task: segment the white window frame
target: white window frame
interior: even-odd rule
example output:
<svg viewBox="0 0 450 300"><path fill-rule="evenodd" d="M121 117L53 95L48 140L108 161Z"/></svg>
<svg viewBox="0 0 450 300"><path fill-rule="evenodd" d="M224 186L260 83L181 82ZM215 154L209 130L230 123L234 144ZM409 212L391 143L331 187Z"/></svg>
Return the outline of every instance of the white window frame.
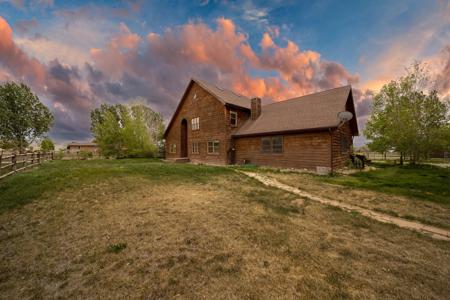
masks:
<svg viewBox="0 0 450 300"><path fill-rule="evenodd" d="M191 153L194 154L199 154L199 143L198 141L194 141L192 142Z"/></svg>
<svg viewBox="0 0 450 300"><path fill-rule="evenodd" d="M215 155L219 154L220 150L220 141L218 140L212 140L207 142L207 153L210 154L215 154ZM212 149L212 151L209 150Z"/></svg>
<svg viewBox="0 0 450 300"><path fill-rule="evenodd" d="M200 129L200 118L198 117L196 117L191 119L191 127L192 131L195 131Z"/></svg>
<svg viewBox="0 0 450 300"><path fill-rule="evenodd" d="M176 149L177 147L176 143L172 143L170 146L170 153L174 154L176 153Z"/></svg>
<svg viewBox="0 0 450 300"><path fill-rule="evenodd" d="M233 127L237 127L238 123L238 113L235 111L230 111L230 125ZM233 119L235 120L235 122L233 125ZM234 119L232 116L234 115L235 116Z"/></svg>

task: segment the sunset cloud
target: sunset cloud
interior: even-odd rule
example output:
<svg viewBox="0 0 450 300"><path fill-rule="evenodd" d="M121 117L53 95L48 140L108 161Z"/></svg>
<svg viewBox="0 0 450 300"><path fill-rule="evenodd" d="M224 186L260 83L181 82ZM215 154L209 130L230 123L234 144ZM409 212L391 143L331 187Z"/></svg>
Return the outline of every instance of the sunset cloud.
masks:
<svg viewBox="0 0 450 300"><path fill-rule="evenodd" d="M415 16L422 22L413 22L391 34L378 34L353 27L350 35L339 28L329 37L329 26L341 26L336 20L328 20L320 32L315 32L322 24L312 26L310 20L313 15L322 15L323 6L277 3L256 6L250 1L240 4L212 1L203 6L196 3L193 11L186 8L184 18L181 5L177 11L163 2L124 1L114 5L85 3L61 5L52 1L31 1L0 2L0 8L8 12L0 20L0 83L11 80L28 83L55 115L55 124L50 136L60 141L90 139L90 111L102 103L126 103L138 97L169 120L190 78L203 79L249 97L258 96L266 103L283 100L352 83L360 130L369 116L374 92L385 83L400 74L412 60L421 59L428 63L438 88L444 93L449 93L450 52L449 37L442 18L444 9L434 9L432 13L422 15L420 10ZM409 8L399 4L389 6L389 14L374 13L377 31L383 26L384 22L390 26ZM308 14L291 15L286 11L302 8L309 7ZM208 14L214 6L220 14Z"/></svg>

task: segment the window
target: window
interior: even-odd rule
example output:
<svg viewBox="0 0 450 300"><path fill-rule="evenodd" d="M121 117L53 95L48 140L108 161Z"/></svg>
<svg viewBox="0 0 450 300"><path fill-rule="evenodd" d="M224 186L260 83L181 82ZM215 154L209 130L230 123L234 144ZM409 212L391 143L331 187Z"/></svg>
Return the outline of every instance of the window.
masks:
<svg viewBox="0 0 450 300"><path fill-rule="evenodd" d="M261 140L261 151L265 153L282 153L283 151L283 136L275 136L271 137L262 137Z"/></svg>
<svg viewBox="0 0 450 300"><path fill-rule="evenodd" d="M194 103L197 99L197 95L195 92L192 99Z"/></svg>
<svg viewBox="0 0 450 300"><path fill-rule="evenodd" d="M208 141L208 150L207 148L208 154L218 154L219 152L219 141L217 140L213 141Z"/></svg>
<svg viewBox="0 0 450 300"><path fill-rule="evenodd" d="M171 144L170 151L170 153L176 153L176 144Z"/></svg>
<svg viewBox="0 0 450 300"><path fill-rule="evenodd" d="M192 154L199 154L199 142L195 141L196 142L192 142Z"/></svg>
<svg viewBox="0 0 450 300"><path fill-rule="evenodd" d="M230 112L230 124L231 126L236 127L237 126L238 118L237 112L231 111Z"/></svg>
<svg viewBox="0 0 450 300"><path fill-rule="evenodd" d="M191 121L191 124L192 130L199 130L199 117L195 117L197 118L193 118Z"/></svg>
<svg viewBox="0 0 450 300"><path fill-rule="evenodd" d="M348 137L344 135L341 135L341 153L347 152L349 147L349 144Z"/></svg>
<svg viewBox="0 0 450 300"><path fill-rule="evenodd" d="M276 136L272 137L272 152L275 153L282 153L283 151L283 137L281 136Z"/></svg>
<svg viewBox="0 0 450 300"><path fill-rule="evenodd" d="M271 138L269 137L265 137L261 138L261 148L262 152L268 153L271 152Z"/></svg>

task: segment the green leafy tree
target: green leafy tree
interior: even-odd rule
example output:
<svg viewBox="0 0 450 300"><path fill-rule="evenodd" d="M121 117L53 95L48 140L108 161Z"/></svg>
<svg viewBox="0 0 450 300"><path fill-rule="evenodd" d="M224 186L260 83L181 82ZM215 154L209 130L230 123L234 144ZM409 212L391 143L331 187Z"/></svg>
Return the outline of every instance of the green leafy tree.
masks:
<svg viewBox="0 0 450 300"><path fill-rule="evenodd" d="M49 151L53 151L55 148L53 141L50 138L46 137L41 142L41 147L40 145L41 150L46 152Z"/></svg>
<svg viewBox="0 0 450 300"><path fill-rule="evenodd" d="M450 107L448 100L439 99L437 91L432 89L427 93L426 91L431 85L428 72L421 63L415 63L407 71L406 75L383 86L379 93L374 96L371 116L366 126L365 133L366 137L371 140L369 148L374 151L385 152L392 149L400 153L402 164L404 156L409 155L413 164L425 157L433 150L441 150L449 145L445 138L448 133L448 125L450 121L448 112Z"/></svg>
<svg viewBox="0 0 450 300"><path fill-rule="evenodd" d="M117 157L147 157L154 156L157 151L157 144L162 137L160 128L164 128L162 117L147 107L142 105L127 106L123 105L109 105L103 104L100 108L96 109L91 112L91 129L94 135L95 139L101 150L103 155L108 157L112 156Z"/></svg>
<svg viewBox="0 0 450 300"><path fill-rule="evenodd" d="M13 82L8 82L0 86L0 139L3 145L10 145L12 148L19 149L22 153L26 147L38 138L44 135L50 128L53 122L53 117L49 110L30 89L26 84L17 84Z"/></svg>

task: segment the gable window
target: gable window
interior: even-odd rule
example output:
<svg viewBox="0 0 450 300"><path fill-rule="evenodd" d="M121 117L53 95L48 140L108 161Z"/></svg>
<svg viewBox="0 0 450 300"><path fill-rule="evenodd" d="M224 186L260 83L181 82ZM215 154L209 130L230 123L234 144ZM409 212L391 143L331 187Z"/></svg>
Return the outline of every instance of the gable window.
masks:
<svg viewBox="0 0 450 300"><path fill-rule="evenodd" d="M283 153L283 136L274 136L272 137L262 137L261 140L261 152L268 153Z"/></svg>
<svg viewBox="0 0 450 300"><path fill-rule="evenodd" d="M199 142L195 141L193 142L192 143L192 154L199 154Z"/></svg>
<svg viewBox="0 0 450 300"><path fill-rule="evenodd" d="M238 116L237 112L233 111L230 111L230 125L234 127L236 127L238 122Z"/></svg>
<svg viewBox="0 0 450 300"><path fill-rule="evenodd" d="M170 153L176 153L176 144L171 144L170 151Z"/></svg>
<svg viewBox="0 0 450 300"><path fill-rule="evenodd" d="M207 150L208 154L218 154L219 152L219 144L220 144L218 140L213 140L215 141L208 141L208 145Z"/></svg>
<svg viewBox="0 0 450 300"><path fill-rule="evenodd" d="M191 126L192 130L199 130L199 117L195 117L197 118L193 118L191 121Z"/></svg>
<svg viewBox="0 0 450 300"><path fill-rule="evenodd" d="M197 99L197 95L195 92L192 99L194 103L198 98Z"/></svg>

